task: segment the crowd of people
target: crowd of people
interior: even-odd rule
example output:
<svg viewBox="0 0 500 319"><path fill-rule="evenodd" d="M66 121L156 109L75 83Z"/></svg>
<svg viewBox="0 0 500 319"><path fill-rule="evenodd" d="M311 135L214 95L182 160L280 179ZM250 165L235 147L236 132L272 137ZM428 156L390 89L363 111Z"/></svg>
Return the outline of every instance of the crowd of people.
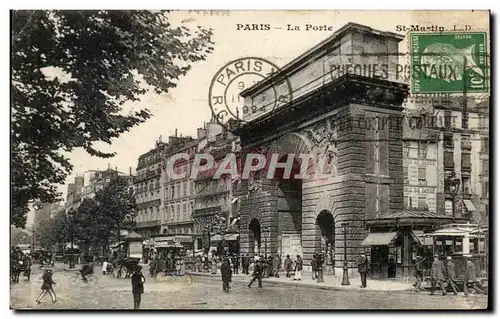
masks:
<svg viewBox="0 0 500 319"><path fill-rule="evenodd" d="M457 283L456 271L456 266L451 256L447 256L444 263L437 254L433 256L433 262L430 269L431 293L433 296L438 285L443 296L448 294L446 287L448 287L453 291L454 295L458 295L459 291L459 286ZM462 283L462 289L465 296L469 296L469 289L472 289L478 293L483 294L487 293L480 287L478 279L476 275L476 266L471 256L466 256L466 260L464 272L464 277ZM417 256L414 266L415 266L415 274L416 280L415 287L415 291L419 293L424 277L424 258Z"/></svg>

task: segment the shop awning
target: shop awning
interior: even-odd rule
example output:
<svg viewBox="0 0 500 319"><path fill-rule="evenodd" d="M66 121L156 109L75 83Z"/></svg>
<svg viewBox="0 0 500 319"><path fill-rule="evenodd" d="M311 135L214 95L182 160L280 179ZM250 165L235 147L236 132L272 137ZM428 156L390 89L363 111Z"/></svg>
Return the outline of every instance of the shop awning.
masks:
<svg viewBox="0 0 500 319"><path fill-rule="evenodd" d="M71 248L71 243L66 243L65 248L67 249L71 249L72 247ZM73 248L75 249L79 249L79 246L75 244L73 244Z"/></svg>
<svg viewBox="0 0 500 319"><path fill-rule="evenodd" d="M186 235L175 235L175 240L179 242L180 243L192 243L193 241L193 240L192 236Z"/></svg>
<svg viewBox="0 0 500 319"><path fill-rule="evenodd" d="M363 246L379 246L388 245L395 239L398 234L398 232L385 232L381 233L371 233L363 240L362 245Z"/></svg>
<svg viewBox="0 0 500 319"><path fill-rule="evenodd" d="M472 202L473 201L469 200L465 199L467 200L463 200L463 202L466 207L468 212L474 212L476 211L475 207Z"/></svg>
<svg viewBox="0 0 500 319"><path fill-rule="evenodd" d="M239 234L226 234L224 237L225 240L228 241L236 241L238 238Z"/></svg>
<svg viewBox="0 0 500 319"><path fill-rule="evenodd" d="M232 204L236 203L238 201L238 197L236 197L232 199Z"/></svg>
<svg viewBox="0 0 500 319"><path fill-rule="evenodd" d="M222 240L222 236L220 235L214 235L212 236L211 237L211 241L213 242L217 241L221 241Z"/></svg>
<svg viewBox="0 0 500 319"><path fill-rule="evenodd" d="M158 242L160 243L155 243L155 248L183 248L183 245L179 243L175 242Z"/></svg>

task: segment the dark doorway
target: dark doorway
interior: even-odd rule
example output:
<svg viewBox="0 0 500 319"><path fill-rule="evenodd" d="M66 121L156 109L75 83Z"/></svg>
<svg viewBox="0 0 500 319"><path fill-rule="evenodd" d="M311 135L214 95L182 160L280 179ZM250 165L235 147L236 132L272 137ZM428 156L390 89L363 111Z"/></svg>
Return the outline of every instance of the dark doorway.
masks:
<svg viewBox="0 0 500 319"><path fill-rule="evenodd" d="M335 257L334 258L335 242L335 227L334 218L332 214L329 210L322 210L318 215L316 219L316 224L319 228L321 232L321 251L326 253L325 259L326 265L333 265Z"/></svg>
<svg viewBox="0 0 500 319"><path fill-rule="evenodd" d="M261 236L261 229L260 224L258 220L254 218L250 221L249 225L250 235L251 233L250 240L250 253L255 253L255 249L256 245L258 248L258 252L256 253L260 254Z"/></svg>

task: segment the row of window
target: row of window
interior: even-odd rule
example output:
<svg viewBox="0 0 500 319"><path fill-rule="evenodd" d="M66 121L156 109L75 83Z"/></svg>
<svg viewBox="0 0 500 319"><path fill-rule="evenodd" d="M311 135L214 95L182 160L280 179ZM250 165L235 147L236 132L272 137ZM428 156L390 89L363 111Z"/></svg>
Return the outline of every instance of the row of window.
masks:
<svg viewBox="0 0 500 319"><path fill-rule="evenodd" d="M194 180L184 180L171 185L165 187L165 200L169 200L186 197L195 195L195 184Z"/></svg>
<svg viewBox="0 0 500 319"><path fill-rule="evenodd" d="M434 198L428 198L424 196L404 196L404 204L405 208L414 208L427 209L432 212L436 212L436 202Z"/></svg>
<svg viewBox="0 0 500 319"><path fill-rule="evenodd" d="M159 189L153 192L148 192L144 193L136 194L136 199L137 203L141 203L155 200L160 199L160 191Z"/></svg>
<svg viewBox="0 0 500 319"><path fill-rule="evenodd" d="M187 221L191 220L192 213L194 208L194 201L186 201L179 203L171 204L165 207L163 211L163 220L166 222L176 222Z"/></svg>
<svg viewBox="0 0 500 319"><path fill-rule="evenodd" d="M148 181L146 182L138 183L140 184L136 185L136 193L143 193L148 191L152 191L157 189L160 188L160 180L158 177L157 179Z"/></svg>
<svg viewBox="0 0 500 319"><path fill-rule="evenodd" d="M160 220L159 207L151 207L149 208L140 210L137 215L136 220L138 222L146 222L151 221Z"/></svg>

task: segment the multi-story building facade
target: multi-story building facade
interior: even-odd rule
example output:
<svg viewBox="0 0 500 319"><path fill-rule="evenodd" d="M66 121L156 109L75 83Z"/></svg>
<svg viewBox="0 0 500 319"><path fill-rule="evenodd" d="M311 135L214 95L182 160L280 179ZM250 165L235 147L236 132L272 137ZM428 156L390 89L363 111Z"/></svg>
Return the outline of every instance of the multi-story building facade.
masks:
<svg viewBox="0 0 500 319"><path fill-rule="evenodd" d="M77 210L82 199L82 194L84 186L84 177L82 176L76 176L74 179L74 183L72 183L68 184L66 200L66 210L67 212L71 211L75 211Z"/></svg>
<svg viewBox="0 0 500 319"><path fill-rule="evenodd" d="M196 178L195 183L196 193L193 216L195 223L195 231L197 235L197 246L206 250L211 246L216 247L223 240L227 243L230 248L231 252L238 252L239 248L238 207L237 203L238 198L234 196L234 189L239 179L229 174L222 175L218 178L214 178L215 173L221 162L228 154L233 153L237 162L240 160L240 147L239 138L228 132L224 132L221 126L216 123L212 120L207 124L205 128L198 131L198 152L212 155L214 159L214 168L210 170L199 172ZM215 232L210 228L215 224L220 224L219 220L223 220L222 225L218 225L224 230L224 235L221 231Z"/></svg>
<svg viewBox="0 0 500 319"><path fill-rule="evenodd" d="M138 208L138 214L136 218L136 231L144 237L147 238L151 236L160 234L161 222L161 206L162 196L161 191L162 159L166 150L167 144L160 141L156 142L155 148L140 156L138 160L138 164L136 170L136 176L134 177L135 195Z"/></svg>
<svg viewBox="0 0 500 319"><path fill-rule="evenodd" d="M163 191L162 214L162 220L161 224L162 234L166 236L173 236L175 241L182 244L186 249L194 249L193 224L192 214L194 205L194 182L191 178L191 172L193 160L196 152L196 140L191 137L183 137L171 136L169 139L169 145L168 150L164 156L161 187ZM172 165L173 172L182 176L181 178L175 178L168 173L169 169L166 165ZM183 158L173 161L173 157L177 158L179 154L185 154L188 158Z"/></svg>
<svg viewBox="0 0 500 319"><path fill-rule="evenodd" d="M464 219L477 222L484 221L487 214L488 193L483 190L489 189L488 176L489 161L488 156L489 148L488 109L481 108L472 97L466 98L453 96L449 97L433 99L432 103L425 106L420 103L405 106L410 109L420 107L420 112L418 111L406 119L407 124L404 129L403 158L404 198L405 208L410 209L418 208L456 219ZM455 198L451 193L447 184L450 178L458 179L460 183ZM419 129L415 125L418 121L422 121Z"/></svg>

